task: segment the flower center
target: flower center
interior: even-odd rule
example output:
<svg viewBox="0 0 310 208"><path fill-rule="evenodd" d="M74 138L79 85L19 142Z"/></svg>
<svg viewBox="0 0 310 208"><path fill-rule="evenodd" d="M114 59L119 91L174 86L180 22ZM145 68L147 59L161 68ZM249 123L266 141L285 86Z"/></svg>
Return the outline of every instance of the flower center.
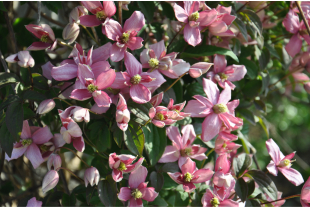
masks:
<svg viewBox="0 0 310 208"><path fill-rule="evenodd" d="M191 154L192 148L188 147L190 148L186 148L182 150L181 151L181 156L185 157L186 156L190 156Z"/></svg>
<svg viewBox="0 0 310 208"><path fill-rule="evenodd" d="M229 76L224 73L218 73L218 74L220 77L222 81L228 80L227 79L228 77Z"/></svg>
<svg viewBox="0 0 310 208"><path fill-rule="evenodd" d="M31 141L33 140L29 138L29 139L22 140L22 142L21 142L23 146L30 145L31 145L33 141Z"/></svg>
<svg viewBox="0 0 310 208"><path fill-rule="evenodd" d="M40 149L42 152L43 153L48 151L48 146L44 145L42 145L41 144Z"/></svg>
<svg viewBox="0 0 310 208"><path fill-rule="evenodd" d="M89 84L87 87L88 91L91 93L92 93L97 90L98 90L98 87L93 84Z"/></svg>
<svg viewBox="0 0 310 208"><path fill-rule="evenodd" d="M115 89L108 87L109 88L105 88L115 95L117 95L120 91L120 89Z"/></svg>
<svg viewBox="0 0 310 208"><path fill-rule="evenodd" d="M190 21L197 21L199 18L199 14L197 10L196 12L192 13L190 17L189 18Z"/></svg>
<svg viewBox="0 0 310 208"><path fill-rule="evenodd" d="M151 68L156 68L159 64L159 60L156 58L151 58L148 63L149 63L149 64Z"/></svg>
<svg viewBox="0 0 310 208"><path fill-rule="evenodd" d="M134 189L131 194L131 196L133 196L135 200L138 199L142 198L142 194L138 189Z"/></svg>
<svg viewBox="0 0 310 208"><path fill-rule="evenodd" d="M165 116L163 114L159 113L157 113L155 117L156 120L162 120L160 121L165 120Z"/></svg>
<svg viewBox="0 0 310 208"><path fill-rule="evenodd" d="M220 203L218 198L217 197L213 197L215 198L212 198L210 202L213 208L214 207L218 207L218 206Z"/></svg>
<svg viewBox="0 0 310 208"><path fill-rule="evenodd" d="M122 35L121 39L123 43L127 43L129 40L130 34L125 32L122 34Z"/></svg>
<svg viewBox="0 0 310 208"><path fill-rule="evenodd" d="M225 143L221 146L224 148L228 147L227 146L227 144Z"/></svg>
<svg viewBox="0 0 310 208"><path fill-rule="evenodd" d="M42 43L43 42L45 43L48 42L49 38L48 35L42 35L40 39Z"/></svg>
<svg viewBox="0 0 310 208"><path fill-rule="evenodd" d="M186 182L190 182L192 180L193 176L193 175L188 172L185 174L184 175L184 181Z"/></svg>
<svg viewBox="0 0 310 208"><path fill-rule="evenodd" d="M106 17L104 11L98 11L96 14L96 18L101 21L103 21L105 18Z"/></svg>
<svg viewBox="0 0 310 208"><path fill-rule="evenodd" d="M277 166L282 167L289 167L290 166L292 162L296 161L297 160L292 160L286 159L282 161L281 161L279 165Z"/></svg>
<svg viewBox="0 0 310 208"><path fill-rule="evenodd" d="M213 106L213 111L217 114L228 112L228 109L226 105L224 104L217 104Z"/></svg>
<svg viewBox="0 0 310 208"><path fill-rule="evenodd" d="M120 164L118 168L118 170L122 171L127 170L126 165L122 162L120 162Z"/></svg>
<svg viewBox="0 0 310 208"><path fill-rule="evenodd" d="M132 84L139 84L142 78L141 77L139 74L137 74L133 76L130 81Z"/></svg>

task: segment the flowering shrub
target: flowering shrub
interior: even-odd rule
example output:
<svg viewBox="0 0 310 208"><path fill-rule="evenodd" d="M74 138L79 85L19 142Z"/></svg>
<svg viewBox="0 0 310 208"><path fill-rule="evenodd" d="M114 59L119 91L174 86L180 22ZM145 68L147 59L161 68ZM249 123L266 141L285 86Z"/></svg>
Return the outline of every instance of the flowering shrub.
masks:
<svg viewBox="0 0 310 208"><path fill-rule="evenodd" d="M69 24L65 25L41 12L41 5L55 12L62 8L62 2L27 3L29 8L38 11L38 23L33 19L16 19L12 26L10 4L0 2L1 15L5 16L0 26L12 42L12 54L1 42L0 103L0 142L2 154L0 165L1 181L0 194L3 205L17 200L17 205L40 206L201 206L211 207L268 206L281 206L291 198L300 197L301 206L310 206L310 178L306 181L294 162L295 150L285 156L276 142L269 137L269 125L266 119L268 96L278 90L283 92L282 96L288 96L295 91L310 92L309 77L303 70L309 72L310 54L307 48L310 41L310 4L306 2L211 2L144 2L82 1L75 4L66 15ZM261 167L256 158L261 154L250 142L249 125L261 124L259 135L264 135L264 152L270 155L268 166ZM276 178L284 176L283 183L300 187L295 195L283 196ZM7 173L17 171L16 164L26 164L31 172L31 180L13 176ZM27 201L19 201L19 195L14 192L14 187L27 194ZM77 165L74 169L68 157L77 158ZM17 30L20 24L25 24L24 34ZM42 17L52 24L39 24Z"/></svg>

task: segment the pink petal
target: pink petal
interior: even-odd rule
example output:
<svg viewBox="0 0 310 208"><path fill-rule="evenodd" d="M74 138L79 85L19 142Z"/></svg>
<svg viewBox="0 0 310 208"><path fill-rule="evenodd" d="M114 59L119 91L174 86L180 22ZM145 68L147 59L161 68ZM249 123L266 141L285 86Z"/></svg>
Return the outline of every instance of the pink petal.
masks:
<svg viewBox="0 0 310 208"><path fill-rule="evenodd" d="M189 124L184 126L183 126L181 130L183 143L182 146L183 148L189 145L190 144L192 144L196 138L195 130L194 129L193 125Z"/></svg>
<svg viewBox="0 0 310 208"><path fill-rule="evenodd" d="M214 105L218 103L219 95L219 90L216 84L212 81L208 79L203 78L203 87L204 91L209 99L213 104Z"/></svg>
<svg viewBox="0 0 310 208"><path fill-rule="evenodd" d="M123 31L121 25L116 21L112 19L108 19L110 20L105 24L105 32L107 37L112 40L117 41L117 36L121 37L123 33Z"/></svg>
<svg viewBox="0 0 310 208"><path fill-rule="evenodd" d="M122 171L115 169L113 169L112 174L112 178L113 178L115 182L119 182L123 179L123 175ZM126 201L128 200L123 200ZM122 200L121 198L120 200Z"/></svg>
<svg viewBox="0 0 310 208"><path fill-rule="evenodd" d="M131 37L127 43L126 44L127 47L132 50L140 49L143 45L143 43L142 45L143 39L140 37Z"/></svg>
<svg viewBox="0 0 310 208"><path fill-rule="evenodd" d="M183 186L184 191L187 192L192 192L195 188L196 190L196 186L192 183L184 183Z"/></svg>
<svg viewBox="0 0 310 208"><path fill-rule="evenodd" d="M226 15L225 13L222 17L222 21L226 23L226 25L231 25L232 23L236 18L236 16L232 15L231 16L228 12Z"/></svg>
<svg viewBox="0 0 310 208"><path fill-rule="evenodd" d="M211 179L214 173L214 172L209 169L201 169L197 171L192 175L195 177L199 177L196 179L194 179L190 182L197 183L202 183L207 181Z"/></svg>
<svg viewBox="0 0 310 208"><path fill-rule="evenodd" d="M211 108L209 108L203 104L200 102L196 100L190 100L187 105L184 109L185 114L186 113L190 113L191 115L191 117L206 117L210 112L210 110ZM207 111L208 109L209 109L209 111Z"/></svg>
<svg viewBox="0 0 310 208"><path fill-rule="evenodd" d="M41 165L44 161L42 157L41 153L37 145L33 143L33 144L30 145L25 153L25 156L29 159L32 164L34 168L35 169Z"/></svg>
<svg viewBox="0 0 310 208"><path fill-rule="evenodd" d="M231 101L231 90L227 83L225 83L225 87L223 91L221 92L218 102L220 104L227 104L230 99Z"/></svg>
<svg viewBox="0 0 310 208"><path fill-rule="evenodd" d="M152 122L154 125L160 128L163 128L165 125L165 123L161 121L155 120L153 118Z"/></svg>
<svg viewBox="0 0 310 208"><path fill-rule="evenodd" d="M166 133L169 139L174 143L175 143L176 146L179 150L183 148L183 145L182 138L179 132L178 127L174 126L169 126L171 127L166 128Z"/></svg>
<svg viewBox="0 0 310 208"><path fill-rule="evenodd" d="M186 162L180 167L182 172L182 174L186 174L188 171L188 173L192 173L196 170L196 166L195 162L194 162L189 158L187 158Z"/></svg>
<svg viewBox="0 0 310 208"><path fill-rule="evenodd" d="M201 41L201 37L199 27L192 27L188 24L187 23L184 29L184 38L186 42L190 45L194 46L198 45Z"/></svg>
<svg viewBox="0 0 310 208"><path fill-rule="evenodd" d="M94 91L93 96L94 100L99 107L109 107L112 102L112 101L108 94L103 91L99 91L99 90L95 92ZM94 95L95 93L95 97Z"/></svg>
<svg viewBox="0 0 310 208"><path fill-rule="evenodd" d="M28 200L26 208L27 207L42 207L42 202L37 200L36 201L36 197L31 198L30 200Z"/></svg>
<svg viewBox="0 0 310 208"><path fill-rule="evenodd" d="M100 47L93 50L92 59L93 64L95 63L101 61L105 61L109 58L110 54L110 52L112 45L109 41L108 43L107 43ZM93 66L92 64L92 69L93 67Z"/></svg>
<svg viewBox="0 0 310 208"><path fill-rule="evenodd" d="M116 7L113 1L103 1L103 4L104 12L108 17L112 17L116 12Z"/></svg>
<svg viewBox="0 0 310 208"><path fill-rule="evenodd" d="M136 84L138 85L132 85L130 88L130 95L134 102L139 103L145 103L149 101L150 101L151 97L151 93L148 88L141 84Z"/></svg>
<svg viewBox="0 0 310 208"><path fill-rule="evenodd" d="M294 157L296 152L292 152L294 153L291 153L283 158L282 160L288 159L289 160L290 160Z"/></svg>
<svg viewBox="0 0 310 208"><path fill-rule="evenodd" d="M149 44L149 48L153 50L157 58L159 58L161 56L162 52L166 51L166 46L165 48L164 40L161 40L160 42L150 45Z"/></svg>
<svg viewBox="0 0 310 208"><path fill-rule="evenodd" d="M49 128L47 127L49 126L44 126L46 127L41 128L35 132L34 133L32 136L33 142L36 144L43 144L47 142L52 138L53 138L53 136Z"/></svg>
<svg viewBox="0 0 310 208"><path fill-rule="evenodd" d="M86 79L94 79L95 77L90 66L83 64L79 64L78 66L78 70L77 74L79 79L83 85L86 85Z"/></svg>
<svg viewBox="0 0 310 208"><path fill-rule="evenodd" d="M143 205L143 203L141 199L137 199L135 200L133 196L130 200L129 205L129 207L142 207Z"/></svg>
<svg viewBox="0 0 310 208"><path fill-rule="evenodd" d="M143 199L150 202L150 201L154 201L155 199L158 195L158 194L153 187L150 187L146 188L140 189L140 191L142 194L142 199Z"/></svg>
<svg viewBox="0 0 310 208"><path fill-rule="evenodd" d="M89 11L94 14L97 14L95 13L99 10L96 10L100 8L101 10L103 7L101 3L99 2L101 1L81 1L82 5Z"/></svg>
<svg viewBox="0 0 310 208"><path fill-rule="evenodd" d="M123 28L125 32L132 31L134 31L139 32L141 29L145 24L145 19L143 13L140 12L140 11L136 11L125 21L124 28Z"/></svg>
<svg viewBox="0 0 310 208"><path fill-rule="evenodd" d="M217 114L213 113L207 116L202 124L202 132L201 139L205 142L209 141L215 137L219 132L222 125L222 123Z"/></svg>
<svg viewBox="0 0 310 208"><path fill-rule="evenodd" d="M227 80L234 82L234 81L238 81L244 78L244 77L247 72L247 71L244 65L231 65L233 66L229 66L225 69L228 70L234 69L234 73L229 75L228 79Z"/></svg>
<svg viewBox="0 0 310 208"><path fill-rule="evenodd" d="M28 145L23 146L21 145L23 144L19 143L16 144L20 144L21 147L18 148L14 147L10 158L6 153L5 155L5 159L8 161L19 158L20 157L25 153L28 147Z"/></svg>
<svg viewBox="0 0 310 208"><path fill-rule="evenodd" d="M102 23L101 21L97 19L95 15L83 15L85 16L80 16L80 24L83 25L87 27L93 27L101 25Z"/></svg>
<svg viewBox="0 0 310 208"><path fill-rule="evenodd" d="M184 8L188 15L189 15L199 10L199 2L197 1L192 2L188 1L183 2L184 4Z"/></svg>
<svg viewBox="0 0 310 208"><path fill-rule="evenodd" d="M279 175L278 174L278 169L274 162L273 161L269 161L271 162L266 166L268 167L266 167L270 174L274 175L275 176Z"/></svg>
<svg viewBox="0 0 310 208"><path fill-rule="evenodd" d="M165 150L162 156L158 162L161 163L163 163L174 162L178 160L180 156L180 151L174 146L166 146Z"/></svg>
<svg viewBox="0 0 310 208"><path fill-rule="evenodd" d="M152 91L157 89L159 87L165 82L166 82L166 81L162 75L157 71L159 70L155 70L155 71L147 73L142 72L141 76L144 75L148 75L152 78L154 79L154 78L156 79L152 81L147 83L143 83L144 86L148 88L151 88Z"/></svg>
<svg viewBox="0 0 310 208"><path fill-rule="evenodd" d="M298 33L294 35L293 35L289 41L289 42L285 47L285 48L287 52L291 57L295 57L296 54L300 52L302 45L302 39L301 41L300 37Z"/></svg>
<svg viewBox="0 0 310 208"><path fill-rule="evenodd" d="M52 80L51 72L53 67L55 67L50 61L45 64L41 66L42 70L43 73L42 73L44 77L45 77L49 80Z"/></svg>
<svg viewBox="0 0 310 208"><path fill-rule="evenodd" d="M176 18L178 21L186 23L188 20L188 15L186 11L180 6L178 4L174 4L173 7L175 14Z"/></svg>
<svg viewBox="0 0 310 208"><path fill-rule="evenodd" d="M98 76L103 72L105 72L109 70L111 66L110 65L108 61L100 61L98 62L97 62L91 65L91 68L93 73L95 77L96 80Z"/></svg>
<svg viewBox="0 0 310 208"><path fill-rule="evenodd" d="M139 76L142 72L142 66L138 61L131 53L127 52L125 52L125 61L124 63L126 67L127 71L130 76L130 77L134 77L132 76L139 74Z"/></svg>
<svg viewBox="0 0 310 208"><path fill-rule="evenodd" d="M199 26L208 26L213 22L215 21L217 17L217 13L219 13L214 9L207 11L203 11L199 13L199 19L196 21L200 22Z"/></svg>
<svg viewBox="0 0 310 208"><path fill-rule="evenodd" d="M225 199L224 201L220 202L219 208L220 207L239 207L239 203L230 199Z"/></svg>
<svg viewBox="0 0 310 208"><path fill-rule="evenodd" d="M27 120L24 120L23 123L23 128L21 134L21 139L26 139L31 138L32 134Z"/></svg>
<svg viewBox="0 0 310 208"><path fill-rule="evenodd" d="M296 170L292 168L279 168L279 171L282 172L282 173L290 182L296 186L298 186L305 182L304 181L302 175Z"/></svg>
<svg viewBox="0 0 310 208"><path fill-rule="evenodd" d="M149 112L149 116L152 120L154 118L156 113L156 110L153 106L152 108L150 108Z"/></svg>
<svg viewBox="0 0 310 208"><path fill-rule="evenodd" d="M278 145L275 143L273 139L270 139L266 141L266 144L267 150L272 159L277 166L279 162L280 162L282 158L281 157L281 152Z"/></svg>
<svg viewBox="0 0 310 208"><path fill-rule="evenodd" d="M77 151L82 152L85 150L85 144L84 140L82 136L78 137L75 137L72 141L74 147Z"/></svg>
<svg viewBox="0 0 310 208"><path fill-rule="evenodd" d="M140 167L131 173L129 177L129 184L130 188L134 189L138 187L141 183L145 182L146 177L148 172L146 168L144 166L140 166Z"/></svg>
<svg viewBox="0 0 310 208"><path fill-rule="evenodd" d="M126 187L122 187L120 190L120 193L118 195L118 199L122 201L128 201L131 197L131 189Z"/></svg>
<svg viewBox="0 0 310 208"><path fill-rule="evenodd" d="M65 64L58 67L53 67L51 71L51 75L55 80L60 81L64 81L72 79L77 77L78 66L74 64Z"/></svg>
<svg viewBox="0 0 310 208"><path fill-rule="evenodd" d="M215 55L214 60L214 73L217 74L221 72L225 72L224 71L226 67L227 63L226 59L224 55Z"/></svg>
<svg viewBox="0 0 310 208"><path fill-rule="evenodd" d="M92 94L86 89L76 89L72 91L71 94L70 98L82 101L85 100L86 100L92 97Z"/></svg>
<svg viewBox="0 0 310 208"><path fill-rule="evenodd" d="M51 43L35 42L33 42L27 49L27 50L32 51L43 50L51 46Z"/></svg>
<svg viewBox="0 0 310 208"><path fill-rule="evenodd" d="M299 18L297 14L292 10L290 9L283 21L283 26L285 27L288 32L295 34L297 33L300 27Z"/></svg>
<svg viewBox="0 0 310 208"><path fill-rule="evenodd" d="M110 86L114 82L116 75L114 70L112 69L107 70L109 71L103 72L98 76L96 80L96 84L99 90L105 89L106 88Z"/></svg>
<svg viewBox="0 0 310 208"><path fill-rule="evenodd" d="M92 106L91 111L97 112L95 113L101 114L106 113L109 109L111 107L99 107L96 103Z"/></svg>
<svg viewBox="0 0 310 208"><path fill-rule="evenodd" d="M225 32L229 29L228 28L225 22L221 21L215 21L217 22L213 22L209 27L209 30L212 35L217 35L221 33Z"/></svg>
<svg viewBox="0 0 310 208"><path fill-rule="evenodd" d="M119 89L126 88L129 86L125 84L125 82L130 83L130 77L127 72L116 72L116 76L114 81L113 83L110 87L113 89Z"/></svg>
<svg viewBox="0 0 310 208"><path fill-rule="evenodd" d="M124 57L125 52L127 47L119 47L115 44L117 43L114 43L111 48L110 57L113 62L117 62L123 59Z"/></svg>
<svg viewBox="0 0 310 208"><path fill-rule="evenodd" d="M220 171L224 173L225 174L229 172L230 168L230 162L227 158L227 154L223 154L219 156L216 161L215 168L214 170L217 172L218 171Z"/></svg>
<svg viewBox="0 0 310 208"><path fill-rule="evenodd" d="M181 181L178 179L182 174L178 172L174 173L172 173L168 172L167 174L169 175L171 179L175 181L175 182L179 184L183 184L183 181Z"/></svg>
<svg viewBox="0 0 310 208"><path fill-rule="evenodd" d="M82 132L78 124L72 121L72 122L69 123L67 127L68 129L68 133L73 137L80 137L82 136Z"/></svg>

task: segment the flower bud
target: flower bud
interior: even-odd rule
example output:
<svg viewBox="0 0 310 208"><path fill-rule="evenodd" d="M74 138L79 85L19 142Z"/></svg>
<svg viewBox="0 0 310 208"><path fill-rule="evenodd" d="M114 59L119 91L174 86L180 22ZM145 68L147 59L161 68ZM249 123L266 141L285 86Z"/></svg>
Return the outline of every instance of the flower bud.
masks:
<svg viewBox="0 0 310 208"><path fill-rule="evenodd" d="M26 208L27 207L42 207L42 201L40 201L36 200L36 197L31 198L30 200L28 200Z"/></svg>
<svg viewBox="0 0 310 208"><path fill-rule="evenodd" d="M130 5L130 1L121 1L122 5L122 9L128 11L129 10L128 5L129 3Z"/></svg>
<svg viewBox="0 0 310 208"><path fill-rule="evenodd" d="M88 185L88 183L92 186L96 185L94 184L98 185L100 179L100 175L98 170L94 167L91 167L87 169L86 170L84 174L85 187L89 186Z"/></svg>
<svg viewBox="0 0 310 208"><path fill-rule="evenodd" d="M78 36L80 31L80 28L78 24L74 23L69 23L64 29L62 35L64 40L68 40L68 44L70 44L74 42Z"/></svg>
<svg viewBox="0 0 310 208"><path fill-rule="evenodd" d="M213 182L215 186L220 187L225 187L225 189L229 188L234 181L234 180L233 176L229 173L225 174L219 171L214 174Z"/></svg>
<svg viewBox="0 0 310 208"><path fill-rule="evenodd" d="M42 101L38 107L37 109L37 113L40 114L44 114L49 112L55 107L55 103L53 99L48 99L43 101Z"/></svg>
<svg viewBox="0 0 310 208"><path fill-rule="evenodd" d="M16 54L11 55L5 59L9 63L16 63L16 61L19 65L20 66L24 68L33 67L35 63L33 58L31 56L29 52L30 51L21 51Z"/></svg>
<svg viewBox="0 0 310 208"><path fill-rule="evenodd" d="M69 21L70 23L74 23L74 22L78 23L80 22L79 19L80 17L88 14L88 10L83 6L78 6L74 8L70 13L69 17Z"/></svg>
<svg viewBox="0 0 310 208"><path fill-rule="evenodd" d="M82 122L84 120L87 124L90 120L90 117L89 110L85 108L79 107L75 107L71 112L73 120L77 122Z"/></svg>
<svg viewBox="0 0 310 208"><path fill-rule="evenodd" d="M201 62L199 62L195 64L190 67L189 72L190 76L194 78L198 78L199 77L203 74L207 72L213 64L211 63Z"/></svg>
<svg viewBox="0 0 310 208"><path fill-rule="evenodd" d="M48 159L47 164L48 170L56 170L56 172L58 168L61 167L61 162L62 164L61 157L59 155L55 154L51 154Z"/></svg>
<svg viewBox="0 0 310 208"><path fill-rule="evenodd" d="M42 183L42 189L43 193L45 193L50 190L54 188L58 183L59 181L59 177L58 172L54 170L50 170L45 176Z"/></svg>

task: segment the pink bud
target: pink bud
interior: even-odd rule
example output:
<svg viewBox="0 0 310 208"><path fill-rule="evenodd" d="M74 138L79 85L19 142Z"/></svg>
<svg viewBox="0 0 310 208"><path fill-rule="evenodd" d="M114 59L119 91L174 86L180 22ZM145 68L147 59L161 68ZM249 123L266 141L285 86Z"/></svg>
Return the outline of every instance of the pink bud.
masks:
<svg viewBox="0 0 310 208"><path fill-rule="evenodd" d="M58 172L54 170L50 170L45 176L42 183L42 189L43 193L45 193L50 190L54 188L58 183L59 181L59 177Z"/></svg>
<svg viewBox="0 0 310 208"><path fill-rule="evenodd" d="M308 82L304 84L304 88L309 95L310 93L310 82Z"/></svg>
<svg viewBox="0 0 310 208"><path fill-rule="evenodd" d="M82 122L84 120L87 124L90 120L90 117L89 110L85 108L79 107L75 107L71 112L73 120L77 122Z"/></svg>
<svg viewBox="0 0 310 208"><path fill-rule="evenodd" d="M74 42L78 36L80 31L80 28L78 24L74 23L69 23L64 29L62 35L64 40L68 40L68 44L70 44Z"/></svg>
<svg viewBox="0 0 310 208"><path fill-rule="evenodd" d="M88 183L92 186L96 185L94 184L98 185L100 179L100 175L98 170L94 167L91 167L89 168L85 171L84 176L85 185L87 188L88 184Z"/></svg>
<svg viewBox="0 0 310 208"><path fill-rule="evenodd" d="M129 3L130 5L130 1L121 1L122 3L122 9L128 11L129 10L128 5Z"/></svg>
<svg viewBox="0 0 310 208"><path fill-rule="evenodd" d="M37 109L37 113L40 114L44 114L49 112L55 107L55 103L53 99L48 99L43 101L42 101L38 107Z"/></svg>
<svg viewBox="0 0 310 208"><path fill-rule="evenodd" d="M120 93L119 95L119 101L117 105L116 117L116 121L118 126L122 131L126 131L128 127L128 123L130 120L130 113L128 109L127 110L127 105L126 101L122 95Z"/></svg>
<svg viewBox="0 0 310 208"><path fill-rule="evenodd" d="M159 106L162 101L164 93L162 92L156 95L151 98L150 103L154 106L152 107L156 107Z"/></svg>
<svg viewBox="0 0 310 208"><path fill-rule="evenodd" d="M35 63L33 58L31 56L29 52L30 51L21 51L16 54L11 55L5 59L9 63L16 63L16 61L19 65L20 66L24 68L33 67Z"/></svg>
<svg viewBox="0 0 310 208"><path fill-rule="evenodd" d="M88 10L83 6L78 6L74 8L70 13L69 18L69 22L71 23L75 23L73 22L79 23L80 21L79 19L80 17L88 14Z"/></svg>
<svg viewBox="0 0 310 208"><path fill-rule="evenodd" d="M47 164L48 170L56 170L56 172L58 168L61 167L61 162L62 164L61 157L59 155L55 154L51 154L48 159Z"/></svg>
<svg viewBox="0 0 310 208"><path fill-rule="evenodd" d="M32 198L29 200L28 200L26 208L27 207L42 207L42 202L35 199L37 198L34 197Z"/></svg>

